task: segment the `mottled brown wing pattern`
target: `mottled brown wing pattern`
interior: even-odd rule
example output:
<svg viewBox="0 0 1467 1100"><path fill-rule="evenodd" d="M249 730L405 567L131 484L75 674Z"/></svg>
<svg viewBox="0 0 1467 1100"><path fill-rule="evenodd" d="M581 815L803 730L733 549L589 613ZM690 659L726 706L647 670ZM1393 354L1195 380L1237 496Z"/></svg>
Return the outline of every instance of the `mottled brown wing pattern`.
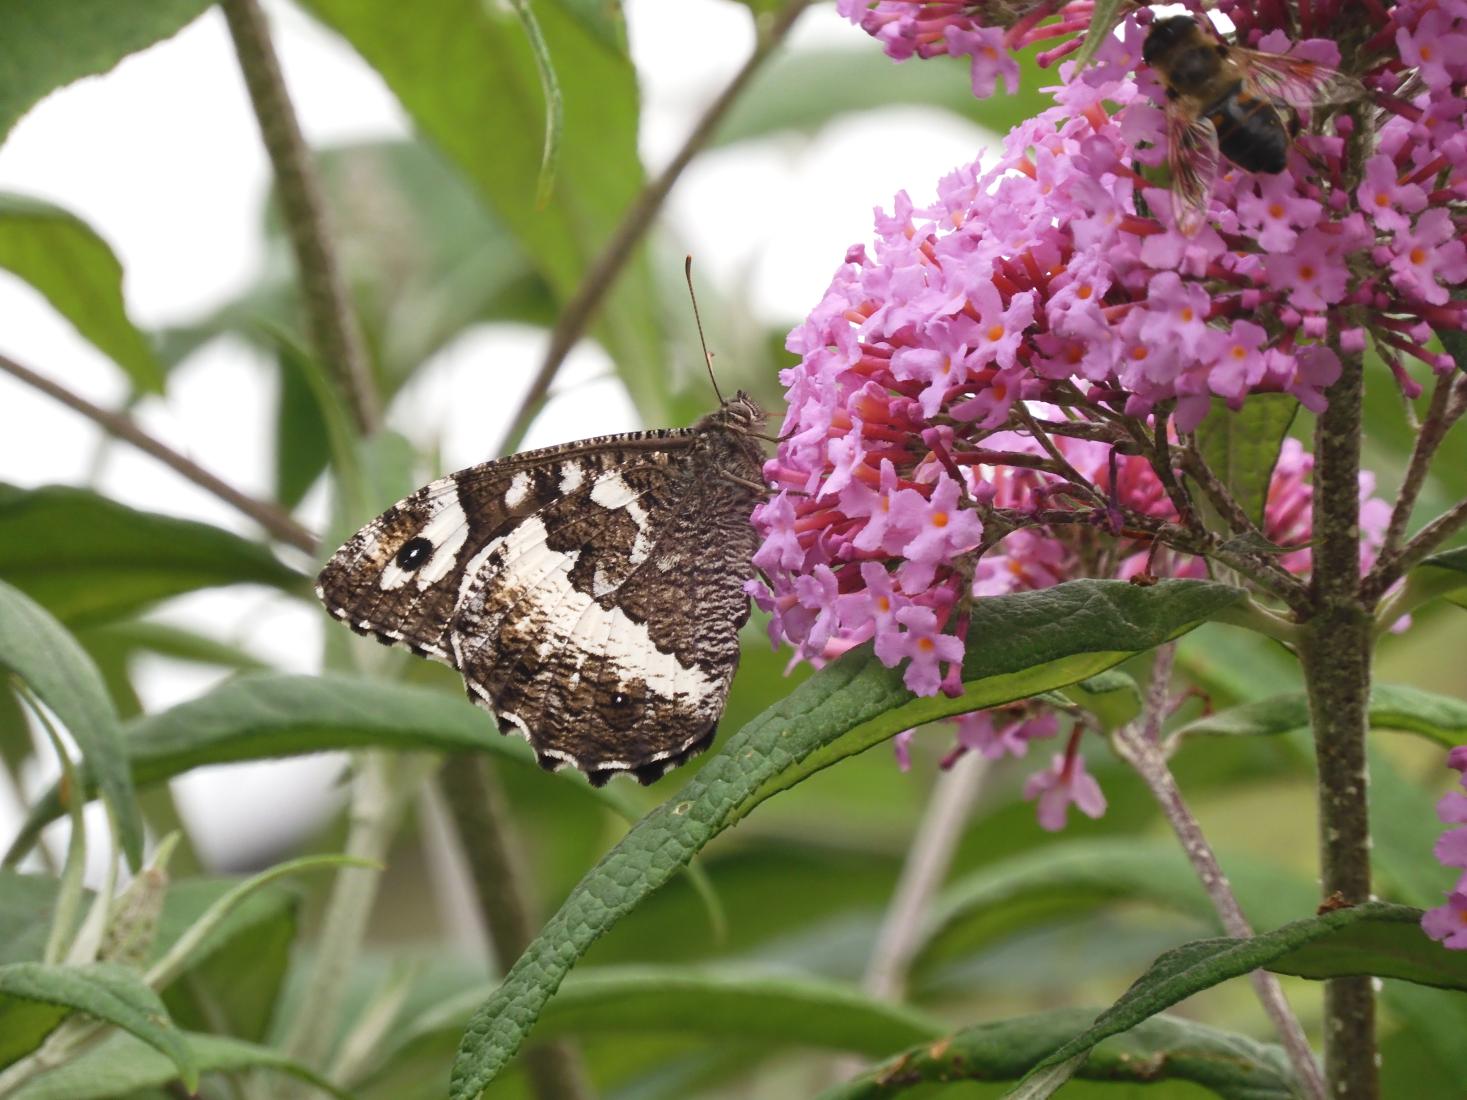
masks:
<svg viewBox="0 0 1467 1100"><path fill-rule="evenodd" d="M365 526L337 551L319 574L316 592L329 611L359 633L374 636L385 644L402 644L421 656L455 664L448 632L469 564L489 542L560 495L561 468L571 462L593 473L646 446L673 453L688 449L694 441L689 430L668 430L592 438L578 443L532 451L457 471L422 487ZM422 539L416 548L427 557L411 556L409 544Z"/></svg>
<svg viewBox="0 0 1467 1100"><path fill-rule="evenodd" d="M388 510L345 544L321 572L318 593L330 611L358 631L452 664L463 673L470 698L495 714L503 732L522 732L547 768L571 762L598 783L623 770L648 783L711 742L738 661L737 631L749 614L744 589L757 539L748 517L759 498L762 455L748 433L763 421L757 406L741 395L690 429L604 437L523 454L467 469L433 482Z"/></svg>
<svg viewBox="0 0 1467 1100"><path fill-rule="evenodd" d="M617 771L630 771L648 783L711 742L738 659L737 631L749 614L744 588L757 538L747 518L757 500L758 455L721 435L710 434L681 462L659 455L609 470L573 494L554 502L519 525L491 552L464 595L453 630L457 658L471 691L507 725L525 732L547 766L569 761L600 783Z"/></svg>

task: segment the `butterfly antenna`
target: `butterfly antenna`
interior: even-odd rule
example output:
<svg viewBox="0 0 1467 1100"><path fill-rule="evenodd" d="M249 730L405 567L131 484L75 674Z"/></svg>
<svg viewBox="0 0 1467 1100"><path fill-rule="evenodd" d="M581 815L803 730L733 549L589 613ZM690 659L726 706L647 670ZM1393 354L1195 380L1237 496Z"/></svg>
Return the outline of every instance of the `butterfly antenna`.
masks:
<svg viewBox="0 0 1467 1100"><path fill-rule="evenodd" d="M725 403L720 390L713 370L712 355L708 350L702 326L691 274L693 258L689 254L685 261L685 277L689 292L695 319L708 373L720 405Z"/></svg>

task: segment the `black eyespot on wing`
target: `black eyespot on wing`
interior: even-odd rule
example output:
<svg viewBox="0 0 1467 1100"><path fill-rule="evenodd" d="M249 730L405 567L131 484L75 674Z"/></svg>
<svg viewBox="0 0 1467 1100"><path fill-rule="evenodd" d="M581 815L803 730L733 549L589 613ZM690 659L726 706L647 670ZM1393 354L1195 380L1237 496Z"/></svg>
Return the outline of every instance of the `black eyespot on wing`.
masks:
<svg viewBox="0 0 1467 1100"><path fill-rule="evenodd" d="M399 568L406 571L414 571L424 565L432 556L434 549L433 543L424 537L418 536L405 543L399 550L394 561Z"/></svg>
<svg viewBox="0 0 1467 1100"><path fill-rule="evenodd" d="M614 686L598 698L596 703L597 713L610 729L621 732L634 728L645 713L645 685L638 682Z"/></svg>

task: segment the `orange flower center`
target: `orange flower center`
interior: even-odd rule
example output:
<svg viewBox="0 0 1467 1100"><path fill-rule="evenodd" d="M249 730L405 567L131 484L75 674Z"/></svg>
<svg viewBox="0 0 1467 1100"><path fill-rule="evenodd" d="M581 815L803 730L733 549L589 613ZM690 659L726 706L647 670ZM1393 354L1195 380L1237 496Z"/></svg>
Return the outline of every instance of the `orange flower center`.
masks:
<svg viewBox="0 0 1467 1100"><path fill-rule="evenodd" d="M1195 315L1193 309L1189 306L1181 308L1180 315L1183 322L1191 322L1194 318Z"/></svg>
<svg viewBox="0 0 1467 1100"><path fill-rule="evenodd" d="M1088 284L1084 284L1077 290L1077 298L1083 301L1089 299L1093 293L1092 287Z"/></svg>
<svg viewBox="0 0 1467 1100"><path fill-rule="evenodd" d="M939 528L945 528L948 524L949 518L947 513L939 511L933 514L932 519L933 526Z"/></svg>
<svg viewBox="0 0 1467 1100"><path fill-rule="evenodd" d="M1412 249L1409 255L1411 262L1418 265L1422 264L1426 258L1426 251L1419 246Z"/></svg>
<svg viewBox="0 0 1467 1100"><path fill-rule="evenodd" d="M1001 339L1004 334L1004 327L998 323L990 327L987 332L987 337L990 342L996 342Z"/></svg>
<svg viewBox="0 0 1467 1100"><path fill-rule="evenodd" d="M931 653L935 648L935 643L930 637L922 637L917 644L919 649L925 653Z"/></svg>

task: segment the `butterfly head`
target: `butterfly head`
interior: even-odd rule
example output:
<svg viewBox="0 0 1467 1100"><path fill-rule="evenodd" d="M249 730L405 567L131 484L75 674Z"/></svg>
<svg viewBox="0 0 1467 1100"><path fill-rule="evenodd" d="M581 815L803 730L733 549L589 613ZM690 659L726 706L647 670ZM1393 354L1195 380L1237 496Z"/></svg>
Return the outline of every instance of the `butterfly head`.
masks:
<svg viewBox="0 0 1467 1100"><path fill-rule="evenodd" d="M719 409L703 418L697 427L704 428L719 428L742 435L757 434L766 422L766 415L754 399L744 391L739 391L733 398L724 402Z"/></svg>

